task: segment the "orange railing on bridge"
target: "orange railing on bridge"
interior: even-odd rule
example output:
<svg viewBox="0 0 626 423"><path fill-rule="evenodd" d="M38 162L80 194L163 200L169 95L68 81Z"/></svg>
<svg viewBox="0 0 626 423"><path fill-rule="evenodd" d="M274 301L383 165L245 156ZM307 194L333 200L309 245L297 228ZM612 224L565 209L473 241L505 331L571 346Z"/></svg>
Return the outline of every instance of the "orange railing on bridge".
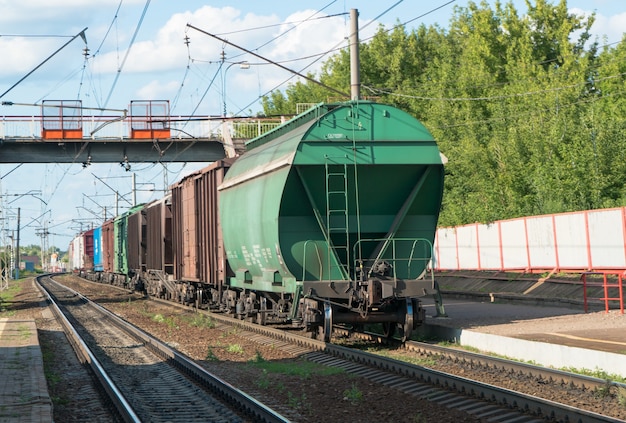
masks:
<svg viewBox="0 0 626 423"><path fill-rule="evenodd" d="M35 140L57 140L61 139L74 140L80 139L103 140L189 139L205 139L224 140L223 131L228 131L231 139L252 139L284 123L285 119L277 118L225 118L218 116L205 116L169 115L169 108L160 107L153 101L146 102L132 101L129 115L122 111L117 115L107 115L85 114L86 108L82 108L79 101L54 101L43 104L41 115L6 115L0 117L0 139L8 141Z"/></svg>

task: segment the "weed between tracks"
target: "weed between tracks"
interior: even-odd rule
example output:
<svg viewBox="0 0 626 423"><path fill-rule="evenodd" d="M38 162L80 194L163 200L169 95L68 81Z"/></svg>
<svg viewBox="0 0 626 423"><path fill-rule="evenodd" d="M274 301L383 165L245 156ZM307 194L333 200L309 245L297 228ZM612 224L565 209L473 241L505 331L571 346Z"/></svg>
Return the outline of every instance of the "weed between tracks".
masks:
<svg viewBox="0 0 626 423"><path fill-rule="evenodd" d="M301 383L296 386L303 391L299 394L295 393L288 389L282 381L274 379L272 375L283 375L294 376L303 381L309 381L319 376L325 376L345 373L343 369L325 366L305 360L298 360L295 362L266 361L258 350L253 360L248 361L248 366L261 370L260 375L256 382L256 386L263 390L275 390L278 394L287 394L287 406L304 414L311 414L313 405L311 401L308 397L304 387L311 387L310 384ZM344 399L350 400L354 404L358 402L363 398L363 394L353 382L351 389L344 391Z"/></svg>
<svg viewBox="0 0 626 423"><path fill-rule="evenodd" d="M355 383L353 383L350 389L347 389L343 391L343 399L346 400L350 401L352 404L356 404L363 400L363 394L361 390L357 387Z"/></svg>

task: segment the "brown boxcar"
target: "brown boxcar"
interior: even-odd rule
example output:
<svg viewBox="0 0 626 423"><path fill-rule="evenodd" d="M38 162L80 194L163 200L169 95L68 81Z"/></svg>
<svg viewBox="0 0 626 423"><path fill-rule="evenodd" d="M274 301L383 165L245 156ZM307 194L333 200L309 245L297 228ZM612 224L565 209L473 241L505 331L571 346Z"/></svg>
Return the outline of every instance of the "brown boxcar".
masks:
<svg viewBox="0 0 626 423"><path fill-rule="evenodd" d="M172 204L172 227L174 263L174 276L176 280L208 283L217 287L221 286L231 273L227 266L218 211L218 193L217 188L222 182L225 174L234 160L227 159L218 161L203 169L184 178L175 184L171 186Z"/></svg>
<svg viewBox="0 0 626 423"><path fill-rule="evenodd" d="M169 195L161 199L148 204L144 209L146 216L147 231L145 235L146 245L146 265L147 269L158 270L170 275L174 273L174 266L172 248L172 224L171 197Z"/></svg>
<svg viewBox="0 0 626 423"><path fill-rule="evenodd" d="M114 263L115 255L114 246L115 248L114 239L114 218L103 223L102 230L102 255L103 271L106 273L111 274L115 271Z"/></svg>
<svg viewBox="0 0 626 423"><path fill-rule="evenodd" d="M94 257L94 229L91 229L83 233L83 241L84 249L82 261L83 265L83 270L89 271L93 271L94 263L93 259Z"/></svg>

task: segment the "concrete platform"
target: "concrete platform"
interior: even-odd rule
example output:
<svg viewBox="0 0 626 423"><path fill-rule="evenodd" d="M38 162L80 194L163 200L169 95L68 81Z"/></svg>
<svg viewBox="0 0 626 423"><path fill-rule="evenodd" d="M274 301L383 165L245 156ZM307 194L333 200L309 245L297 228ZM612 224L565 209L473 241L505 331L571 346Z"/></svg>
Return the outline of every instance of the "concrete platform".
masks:
<svg viewBox="0 0 626 423"><path fill-rule="evenodd" d="M427 324L419 330L423 336L450 340L466 346L508 357L528 361L533 361L542 365L562 369L572 368L603 371L607 373L626 377L626 315L613 310L608 313L601 311L586 314L582 309L548 306L540 306L530 303L493 302L479 299L447 299L444 295L444 306L448 317L436 318L434 304L425 299L424 304L427 314Z"/></svg>
<svg viewBox="0 0 626 423"><path fill-rule="evenodd" d="M34 320L25 320L0 318L0 423L11 423L52 422L52 404L48 391L44 371L42 354L37 335L37 330Z"/></svg>

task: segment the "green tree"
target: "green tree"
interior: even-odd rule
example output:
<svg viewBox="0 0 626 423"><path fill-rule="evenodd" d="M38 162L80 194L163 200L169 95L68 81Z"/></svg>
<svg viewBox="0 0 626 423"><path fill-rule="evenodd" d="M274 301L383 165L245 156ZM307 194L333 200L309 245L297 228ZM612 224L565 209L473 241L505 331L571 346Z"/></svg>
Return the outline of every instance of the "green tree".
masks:
<svg viewBox="0 0 626 423"><path fill-rule="evenodd" d="M626 205L626 140L623 135L626 124L626 100L623 95L626 71L626 47L623 42L613 48L605 47L600 53L597 40L591 40L590 29L596 17L576 16L568 11L566 0L554 4L546 0L526 1L527 12L520 14L511 2L490 4L485 1L455 7L448 29L423 25L409 33L401 24L389 30L380 27L372 39L360 45L362 93L379 97L379 101L393 104L408 111L422 121L437 139L441 150L448 158L443 204L440 223L447 226L530 215ZM296 103L326 101L333 96L332 92L309 82L296 82L283 93L273 93L263 101L266 114L293 112ZM325 62L318 79L326 85L345 92L349 89L349 54L346 48Z"/></svg>

